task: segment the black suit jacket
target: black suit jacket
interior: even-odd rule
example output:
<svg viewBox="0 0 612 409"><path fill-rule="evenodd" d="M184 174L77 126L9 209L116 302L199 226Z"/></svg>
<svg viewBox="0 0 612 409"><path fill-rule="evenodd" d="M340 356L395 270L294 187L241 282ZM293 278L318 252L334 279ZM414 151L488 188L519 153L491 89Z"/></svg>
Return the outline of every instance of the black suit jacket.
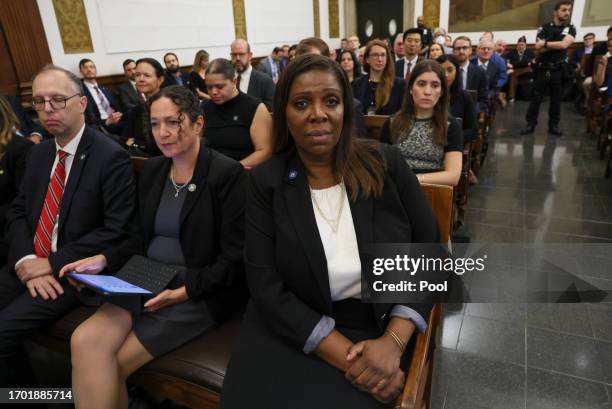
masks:
<svg viewBox="0 0 612 409"><path fill-rule="evenodd" d="M506 58L512 65L514 69L527 67L529 63L535 59L536 55L530 49L526 49L523 54L522 58L519 58L518 50L514 49L507 54Z"/></svg>
<svg viewBox="0 0 612 409"><path fill-rule="evenodd" d="M174 85L178 85L178 84L175 77L167 71L166 70L164 78L164 82L162 83L162 87L164 87ZM189 73L180 72L180 76L183 82L183 86L184 86L191 89L191 77Z"/></svg>
<svg viewBox="0 0 612 409"><path fill-rule="evenodd" d="M128 111L139 103L139 99L138 94L136 90L132 85L130 81L126 81L122 83L118 86L119 93L119 97L121 104L123 113L127 113Z"/></svg>
<svg viewBox="0 0 612 409"><path fill-rule="evenodd" d="M273 108L273 103L275 88L275 84L269 76L262 72L252 68L248 87L247 94L258 99L259 100L264 103L269 112L272 112Z"/></svg>
<svg viewBox="0 0 612 409"><path fill-rule="evenodd" d="M404 78L405 58L398 59L400 60L395 61L395 76L403 79ZM425 59L419 56L417 59L417 63L422 61ZM414 69L414 65L413 67L412 65L411 70Z"/></svg>
<svg viewBox="0 0 612 409"><path fill-rule="evenodd" d="M246 173L239 163L202 145L192 180L195 190L188 192L180 216L180 241L187 268L186 292L192 300L204 299L215 321L220 322L226 319L245 304L248 295L244 273L243 255L244 241L244 209L246 197ZM113 273L119 270L133 254L146 254L148 246L155 234L154 227L158 207L165 184L168 180L172 160L164 157L156 157L147 160L138 178L138 211L134 231L130 238L120 246L105 250L109 270Z"/></svg>
<svg viewBox="0 0 612 409"><path fill-rule="evenodd" d="M489 97L493 95L500 90L497 88L497 84L500 74L500 67L492 61L488 62L486 70L481 66L480 69L486 73L488 93ZM478 59L470 63L474 67L478 68Z"/></svg>
<svg viewBox="0 0 612 409"><path fill-rule="evenodd" d="M133 214L135 199L135 186L132 167L127 152L117 144L99 132L86 126L74 158L62 198L59 212L57 250L48 257L55 275L68 263L100 253L110 246L114 246L125 239L126 228ZM31 149L20 191L7 213L7 239L10 243L8 262L11 267L25 255L34 254L34 238L49 182L52 168L56 155L55 139L43 141Z"/></svg>
<svg viewBox="0 0 612 409"><path fill-rule="evenodd" d="M489 100L488 96L489 90L486 72L481 68L476 65L469 63L466 90L477 90L477 111L480 112L482 111L488 113L489 111Z"/></svg>
<svg viewBox="0 0 612 409"><path fill-rule="evenodd" d="M249 327L259 320L263 321L270 332L301 350L323 315L332 316L332 303L326 259L315 217L305 169L298 155L294 152L282 155L276 155L252 171L247 200L245 238L245 261L248 284L255 309L249 308L244 320L249 320L249 313L260 316L249 322ZM376 243L439 243L439 235L437 222L416 178L395 146L381 146L387 163L384 187L381 197L360 199L350 205L363 271L371 271L371 256L364 252L366 245ZM372 303L372 308L381 331L387 325L393 304ZM426 319L432 304L420 303L407 305ZM256 331L243 336L250 340L260 332Z"/></svg>
<svg viewBox="0 0 612 409"><path fill-rule="evenodd" d="M406 87L406 83L401 77L395 77L390 96L387 104L375 111L377 115L391 115L397 112L401 107ZM371 101L376 97L372 95L371 88L369 82L369 73L354 80L352 84L353 94L354 98L360 102L363 110L363 114L367 114Z"/></svg>

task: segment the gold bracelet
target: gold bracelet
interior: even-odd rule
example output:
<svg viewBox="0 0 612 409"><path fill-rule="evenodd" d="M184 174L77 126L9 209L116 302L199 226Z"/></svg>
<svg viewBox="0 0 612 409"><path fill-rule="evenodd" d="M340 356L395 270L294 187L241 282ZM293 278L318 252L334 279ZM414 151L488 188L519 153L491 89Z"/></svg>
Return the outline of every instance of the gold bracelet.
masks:
<svg viewBox="0 0 612 409"><path fill-rule="evenodd" d="M389 334L397 345L400 350L401 353L403 353L405 347L399 336L392 330L388 329L384 331L386 332L385 333Z"/></svg>

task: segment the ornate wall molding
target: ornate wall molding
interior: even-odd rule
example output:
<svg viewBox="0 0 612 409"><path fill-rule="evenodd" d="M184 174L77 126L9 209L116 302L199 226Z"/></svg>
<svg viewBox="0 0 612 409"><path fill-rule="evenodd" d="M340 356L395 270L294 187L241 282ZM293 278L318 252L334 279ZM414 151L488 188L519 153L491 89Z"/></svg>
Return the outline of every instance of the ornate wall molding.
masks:
<svg viewBox="0 0 612 409"><path fill-rule="evenodd" d="M246 15L245 11L244 0L232 0L233 8L234 25L235 33L236 38L241 38L247 40L247 34Z"/></svg>
<svg viewBox="0 0 612 409"><path fill-rule="evenodd" d="M439 27L440 13L440 0L424 0L423 5L423 16L425 20L426 27L434 28Z"/></svg>
<svg viewBox="0 0 612 409"><path fill-rule="evenodd" d="M340 34L339 19L340 19L339 12L339 0L329 0L328 3L329 28L329 38L339 38Z"/></svg>
<svg viewBox="0 0 612 409"><path fill-rule="evenodd" d="M53 0L53 5L61 37L63 47L66 54L83 53L92 53L94 50L83 0Z"/></svg>
<svg viewBox="0 0 612 409"><path fill-rule="evenodd" d="M314 35L316 37L320 37L320 19L319 4L319 0L313 0L313 15Z"/></svg>

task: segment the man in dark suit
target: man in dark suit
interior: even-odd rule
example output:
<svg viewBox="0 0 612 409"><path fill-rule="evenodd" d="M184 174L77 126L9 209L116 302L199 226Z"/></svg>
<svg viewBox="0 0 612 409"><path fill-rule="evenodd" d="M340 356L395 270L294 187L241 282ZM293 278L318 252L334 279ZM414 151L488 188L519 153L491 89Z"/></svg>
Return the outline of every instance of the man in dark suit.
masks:
<svg viewBox="0 0 612 409"><path fill-rule="evenodd" d="M516 48L509 52L506 56L508 72L510 80L509 93L510 102L513 102L515 98L519 79L523 77L531 77L532 74L530 70L526 70L527 72L520 74L524 68L530 67L536 57L534 52L527 48L526 36L522 36L517 40Z"/></svg>
<svg viewBox="0 0 612 409"><path fill-rule="evenodd" d="M275 87L273 80L267 75L257 70L254 70L251 64L252 54L250 46L246 40L242 39L235 39L231 45L231 60L237 74L237 86L240 91L258 99L263 102L269 111L272 112Z"/></svg>
<svg viewBox="0 0 612 409"><path fill-rule="evenodd" d="M276 83L278 80L281 68L280 67L280 63L283 56L283 50L279 47L274 47L272 53L266 58L261 61L257 67L258 70L266 74Z"/></svg>
<svg viewBox="0 0 612 409"><path fill-rule="evenodd" d="M98 84L96 79L97 75L97 70L93 61L89 59L82 59L79 63L79 69L82 76L83 88L83 95L87 97L86 122L91 125L95 125L101 127L112 134L120 135L123 129L122 114L120 107L113 94L109 89Z"/></svg>
<svg viewBox="0 0 612 409"><path fill-rule="evenodd" d="M37 110L41 123L54 138L45 141L31 149L21 190L9 209L6 219L6 238L9 243L8 264L0 270L0 386L23 386L24 381L16 375L24 359L17 354L24 340L35 330L49 324L78 305L83 299L71 285L58 278L59 270L68 263L101 253L111 246L119 244L125 237L126 227L133 216L135 192L134 177L128 154L124 149L85 124L84 115L88 102L78 78L68 71L54 66L45 66L33 80L33 107Z"/></svg>
<svg viewBox="0 0 612 409"><path fill-rule="evenodd" d="M418 55L421 50L422 44L421 38L422 34L422 30L418 28L410 28L404 32L403 36L404 46L404 57L396 61L395 64L396 76L403 78L408 82L411 71L418 62L423 59Z"/></svg>
<svg viewBox="0 0 612 409"><path fill-rule="evenodd" d="M489 98L495 97L499 92L499 78L501 73L498 65L493 62L491 58L494 52L494 45L492 41L487 39L480 40L477 50L477 55L471 59L471 64L472 64L484 70L487 76L488 94Z"/></svg>
<svg viewBox="0 0 612 409"><path fill-rule="evenodd" d="M460 72L462 81L461 88L465 90L477 91L477 108L478 112L489 113L488 85L486 74L480 67L471 65L469 59L472 51L471 40L465 36L458 36L453 43L453 52L460 63Z"/></svg>
<svg viewBox="0 0 612 409"><path fill-rule="evenodd" d="M164 55L163 59L166 69L165 78L162 87L174 85L178 85L185 86L189 88L191 83L190 74L181 72L179 63L178 58L175 53L169 52Z"/></svg>
<svg viewBox="0 0 612 409"><path fill-rule="evenodd" d="M140 98L135 84L136 64L134 60L130 59L126 59L123 63L123 69L127 80L119 85L119 96L123 110L126 113L140 102Z"/></svg>

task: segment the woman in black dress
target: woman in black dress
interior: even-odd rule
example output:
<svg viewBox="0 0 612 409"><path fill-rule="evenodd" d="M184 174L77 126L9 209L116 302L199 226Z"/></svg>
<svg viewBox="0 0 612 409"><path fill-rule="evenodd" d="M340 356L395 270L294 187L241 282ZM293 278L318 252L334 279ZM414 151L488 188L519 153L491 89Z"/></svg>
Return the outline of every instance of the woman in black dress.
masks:
<svg viewBox="0 0 612 409"><path fill-rule="evenodd" d="M25 170L26 164L27 153L34 143L27 138L16 135L15 131L19 125L19 121L14 113L8 100L0 95L0 266L6 264L8 249L3 241L6 220L5 215L11 203L16 196Z"/></svg>
<svg viewBox="0 0 612 409"><path fill-rule="evenodd" d="M385 122L381 131L381 142L397 145L411 169L416 173L420 182L456 186L461 176L463 143L461 128L456 119L448 114L449 94L445 73L439 63L432 60L425 60L416 64L412 69L402 109Z"/></svg>
<svg viewBox="0 0 612 409"><path fill-rule="evenodd" d="M206 70L206 82L211 100L204 103L205 133L206 142L208 146L240 162L246 168L251 168L265 161L272 153L271 131L272 119L264 104L252 97L239 91L236 81L234 68L230 61L225 59L214 59Z"/></svg>
<svg viewBox="0 0 612 409"><path fill-rule="evenodd" d="M444 70L449 87L450 103L449 107L450 115L456 118L461 118L462 121L463 139L464 144L472 141L477 125L477 117L475 105L472 99L466 91L461 89L462 77L461 79L460 63L454 55L445 55L439 57L437 60L441 65Z"/></svg>
<svg viewBox="0 0 612 409"><path fill-rule="evenodd" d="M206 86L205 79L205 73L207 68L209 64L209 53L204 50L200 50L196 53L195 58L190 75L191 79L190 84L192 90L198 97L202 101L206 101L210 99Z"/></svg>
<svg viewBox="0 0 612 409"><path fill-rule="evenodd" d="M374 243L436 243L440 240L437 223L416 179L396 148L381 145L376 141L354 137L352 125L353 104L347 79L337 62L319 55L306 54L289 64L277 84L274 107L274 157L252 171L247 196L244 258L251 297L224 381L221 400L221 409L246 408L381 408L397 397L402 388L410 348L405 349L415 330L424 330L431 305L426 303L392 304L361 303L361 271L368 268L368 255L361 250Z"/></svg>
<svg viewBox="0 0 612 409"><path fill-rule="evenodd" d="M367 74L360 77L353 81L352 86L354 97L360 101L363 107L363 113L369 115L392 115L400 109L405 89L405 80L395 76L395 66L392 59L390 51L386 43L380 40L371 40L367 45L365 49L364 60L364 64Z"/></svg>
<svg viewBox="0 0 612 409"><path fill-rule="evenodd" d="M73 388L77 408L127 408L126 378L144 364L198 336L215 324L225 320L242 307L247 296L242 258L246 172L239 163L209 149L200 142L203 123L199 101L189 89L181 86L171 86L165 88L149 100L150 124L156 142L164 156L148 159L139 175L138 212L135 233L121 247L107 249L102 254L69 264L62 269L60 277L68 271L96 274L106 268L113 274L134 254L142 254L163 263L186 266L186 272L175 277L168 288L144 304L145 313L135 316L121 307L106 303L91 317L80 325L72 335L71 345Z"/></svg>
<svg viewBox="0 0 612 409"><path fill-rule="evenodd" d="M339 62L349 81L352 84L354 80L361 76L358 60L353 50L342 50L340 53L340 57Z"/></svg>
<svg viewBox="0 0 612 409"><path fill-rule="evenodd" d="M130 150L131 154L137 156L156 156L161 154L152 137L148 112L145 101L142 101L130 110L127 115L126 122L123 132L123 141ZM146 100L158 93L164 80L164 70L159 62L152 58L141 58L136 63L136 87L139 93L143 93Z"/></svg>

